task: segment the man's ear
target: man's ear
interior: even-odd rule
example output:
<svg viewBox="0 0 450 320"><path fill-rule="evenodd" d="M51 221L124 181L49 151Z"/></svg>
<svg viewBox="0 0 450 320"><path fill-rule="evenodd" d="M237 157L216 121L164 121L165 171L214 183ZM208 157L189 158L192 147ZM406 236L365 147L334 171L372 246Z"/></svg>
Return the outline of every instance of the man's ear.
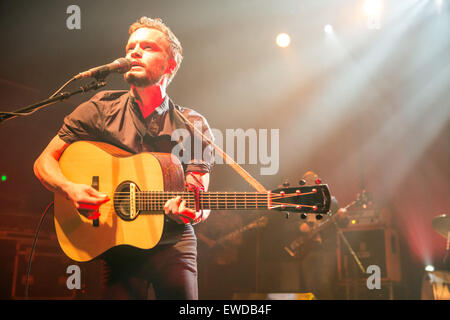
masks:
<svg viewBox="0 0 450 320"><path fill-rule="evenodd" d="M175 69L177 65L177 64L175 60L176 59L170 59L168 62L167 68L166 69L166 73L172 74Z"/></svg>

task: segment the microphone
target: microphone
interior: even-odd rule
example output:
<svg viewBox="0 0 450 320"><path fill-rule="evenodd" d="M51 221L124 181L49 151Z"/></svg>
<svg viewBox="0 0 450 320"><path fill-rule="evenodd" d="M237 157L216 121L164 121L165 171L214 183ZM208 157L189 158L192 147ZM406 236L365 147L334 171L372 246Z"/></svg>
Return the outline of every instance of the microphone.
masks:
<svg viewBox="0 0 450 320"><path fill-rule="evenodd" d="M131 69L131 60L124 58L119 58L111 63L93 68L89 69L88 71L82 72L75 76L75 80L90 77L94 77L98 79L105 78L110 72L124 73Z"/></svg>

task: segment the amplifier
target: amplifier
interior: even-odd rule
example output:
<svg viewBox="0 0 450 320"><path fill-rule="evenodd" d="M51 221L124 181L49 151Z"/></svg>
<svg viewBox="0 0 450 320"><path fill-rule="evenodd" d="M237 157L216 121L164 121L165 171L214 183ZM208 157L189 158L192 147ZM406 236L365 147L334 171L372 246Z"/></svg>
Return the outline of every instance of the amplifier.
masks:
<svg viewBox="0 0 450 320"><path fill-rule="evenodd" d="M350 227L352 228L341 229L345 237L362 264L366 271L371 264L380 267L381 281L401 282L401 270L399 246L399 240L396 232L390 228L374 227ZM361 270L347 246L338 234L338 239L337 258L339 281L354 280L360 280L367 279L370 274L362 273Z"/></svg>
<svg viewBox="0 0 450 320"><path fill-rule="evenodd" d="M96 261L80 264L78 264L66 257L59 247L56 239L51 239L44 234L42 238L40 237L37 243L33 258L29 280L28 295L30 299L90 299L99 297L101 288L101 263ZM0 257L2 262L0 265L0 277L3 279L0 282L0 299L4 300L9 299L25 299L25 289L29 258L34 235L14 230L0 230ZM69 266L75 264L80 267L82 289L68 289L66 282L70 275L66 273Z"/></svg>
<svg viewBox="0 0 450 320"><path fill-rule="evenodd" d="M70 259L60 252L58 252L57 247L45 246L38 246L33 258L29 280L28 296L33 299L74 299L76 295L76 290L69 290L66 285L67 276L66 270L69 265L73 264ZM14 269L12 282L11 295L11 299L21 299L25 298L25 288L28 265L28 261L30 256L31 246L27 243L19 243L14 260Z"/></svg>
<svg viewBox="0 0 450 320"><path fill-rule="evenodd" d="M355 228L375 226L382 227L391 227L391 216L390 212L386 209L377 209L367 208L369 209L353 210L348 210L347 215L348 213L349 223L348 228Z"/></svg>

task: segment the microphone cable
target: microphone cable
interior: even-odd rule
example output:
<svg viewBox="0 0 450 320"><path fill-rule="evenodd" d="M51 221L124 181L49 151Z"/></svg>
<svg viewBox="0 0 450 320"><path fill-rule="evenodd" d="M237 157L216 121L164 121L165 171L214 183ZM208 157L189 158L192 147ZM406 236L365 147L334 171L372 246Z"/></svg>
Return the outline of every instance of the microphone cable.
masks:
<svg viewBox="0 0 450 320"><path fill-rule="evenodd" d="M40 230L47 212L48 212L49 208L53 206L54 205L54 201L52 201L46 208L45 210L41 216L40 221L37 228L34 240L32 246L30 254L28 263L26 280L25 287L25 299L28 300L29 279L31 268L32 260L37 241Z"/></svg>
<svg viewBox="0 0 450 320"><path fill-rule="evenodd" d="M62 91L62 89L63 89L76 80L75 76L74 76L70 79L53 94L48 98L52 98L54 97Z"/></svg>

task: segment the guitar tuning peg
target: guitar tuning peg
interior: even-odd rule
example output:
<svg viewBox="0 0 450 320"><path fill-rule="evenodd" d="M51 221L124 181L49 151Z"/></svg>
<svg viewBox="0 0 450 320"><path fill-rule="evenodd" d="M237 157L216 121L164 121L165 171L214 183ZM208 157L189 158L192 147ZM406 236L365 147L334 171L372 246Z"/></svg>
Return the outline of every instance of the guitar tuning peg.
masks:
<svg viewBox="0 0 450 320"><path fill-rule="evenodd" d="M289 187L290 184L288 180L285 180L282 185L284 186L282 187Z"/></svg>
<svg viewBox="0 0 450 320"><path fill-rule="evenodd" d="M300 181L299 179L299 185L303 186L304 185L306 184L306 180L305 179L301 179Z"/></svg>

